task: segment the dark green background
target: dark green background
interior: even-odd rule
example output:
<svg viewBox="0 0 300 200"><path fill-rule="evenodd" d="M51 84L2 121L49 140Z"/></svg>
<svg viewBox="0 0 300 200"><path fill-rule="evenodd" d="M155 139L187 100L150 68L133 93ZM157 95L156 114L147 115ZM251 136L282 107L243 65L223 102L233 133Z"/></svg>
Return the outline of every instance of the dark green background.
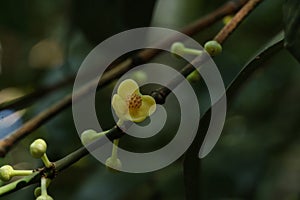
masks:
<svg viewBox="0 0 300 200"><path fill-rule="evenodd" d="M168 0L164 7L159 7L161 1L147 0L94 0L52 1L6 0L0 2L0 40L3 49L2 64L2 73L0 77L0 89L15 87L26 92L61 81L75 74L81 63L90 50L100 42L118 32L136 27L149 26L153 17L156 19L152 25L177 29L219 7L224 1L187 0ZM298 63L286 50L282 50L250 79L234 101L228 112L225 127L220 139L212 152L202 160L202 170L199 178L202 184L200 189L203 199L262 199L295 200L300 199L300 148L299 144L300 98L300 68ZM142 174L112 173L108 172L105 166L89 155L58 176L50 186L49 193L55 199L89 200L106 199L184 199L184 190L182 170L182 158L168 167L155 172ZM282 12L283 0L265 0L241 25L223 45L223 53L214 59L227 86L242 67L258 50L266 45L284 26ZM30 157L29 144L38 137L44 137L48 144L48 155L51 160L59 159L81 146L79 138L73 123L70 107L18 144L5 158L0 160L0 164L10 164L33 168L40 166L40 162ZM28 58L31 48L40 41L49 38L57 42L64 54L65 63L59 67L48 69L36 69L29 66ZM154 148L167 143L173 136L178 120L175 116L178 110L176 99L172 95L167 101L168 123L158 137L147 142L122 139L120 144L137 151ZM114 83L99 91L96 108L102 127L109 128L114 124L109 104ZM26 121L71 91L71 85L28 108L23 120ZM193 37L202 44L213 37L223 26L221 21ZM197 93L202 110L207 110L210 101L204 83L192 83ZM1 199L34 199L33 191L36 186L32 186ZM165 53L155 61L166 63L179 70L184 63ZM173 5L177 9L170 9Z"/></svg>

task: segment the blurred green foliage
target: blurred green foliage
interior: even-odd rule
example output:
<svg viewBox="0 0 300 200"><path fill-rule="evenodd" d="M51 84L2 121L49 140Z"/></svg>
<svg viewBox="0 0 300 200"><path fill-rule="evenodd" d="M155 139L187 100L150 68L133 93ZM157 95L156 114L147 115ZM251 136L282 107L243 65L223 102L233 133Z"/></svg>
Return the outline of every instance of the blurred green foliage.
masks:
<svg viewBox="0 0 300 200"><path fill-rule="evenodd" d="M38 88L55 83L75 74L84 58L95 45L114 34L131 28L152 25L177 29L219 7L225 1L175 0L153 0L139 1L113 0L27 1L6 0L0 2L0 40L3 50L0 89L15 87L26 93ZM263 69L257 72L245 86L229 111L222 136L214 149L202 162L201 177L196 177L203 183L200 189L203 199L262 199L295 200L300 198L300 140L299 135L300 101L300 65L285 49L279 54L270 60ZM90 200L105 199L184 199L184 191L182 169L182 159L159 171L144 174L110 173L106 171L105 167L92 157L88 156L57 177L50 186L49 192L54 199ZM282 11L283 0L265 0L241 25L230 37L223 47L223 53L214 59L227 86L246 62L275 35L283 28ZM24 168L36 168L42 164L29 156L29 144L38 137L46 138L49 148L48 156L52 160L59 159L81 146L79 138L73 123L70 107L18 144L5 158L0 160L0 164L9 163ZM125 137L121 141L121 146L138 151L146 151L162 146L172 139L178 123L178 103L172 94L165 105L169 116L166 126L158 135L146 141L137 140ZM29 61L30 52L35 45L46 40L61 50L62 62L58 64L34 67ZM114 82L100 91L96 98L98 116L101 125L109 129L113 124L110 102ZM29 119L71 91L71 85L42 100L26 110L23 120ZM209 107L210 101L204 82L192 84L197 93L202 111ZM223 26L221 21L208 29L197 34L194 38L202 44L213 37ZM34 185L12 194L2 199L33 199ZM185 63L165 53L154 60L172 66L178 70ZM45 59L52 60L57 54L46 54Z"/></svg>
<svg viewBox="0 0 300 200"><path fill-rule="evenodd" d="M299 62L300 60L300 55L298 47L300 46L299 35L300 37L300 29L299 25L300 21L300 5L298 1L294 0L286 0L283 9L285 26L284 27L286 36L285 39L285 45L295 57Z"/></svg>

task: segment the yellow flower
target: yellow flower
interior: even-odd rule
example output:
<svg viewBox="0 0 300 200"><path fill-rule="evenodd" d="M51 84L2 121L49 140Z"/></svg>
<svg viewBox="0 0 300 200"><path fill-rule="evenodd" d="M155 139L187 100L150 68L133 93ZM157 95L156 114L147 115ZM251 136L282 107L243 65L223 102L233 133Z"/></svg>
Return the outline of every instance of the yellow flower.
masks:
<svg viewBox="0 0 300 200"><path fill-rule="evenodd" d="M125 79L119 86L116 95L115 93L112 99L112 106L115 111L116 115L120 118L119 119L124 121L129 120L135 122L141 122L145 120L147 116L149 116L155 112L156 108L156 103L153 97L152 97L148 95L144 95L140 94L139 89L139 87L135 81L131 79Z"/></svg>

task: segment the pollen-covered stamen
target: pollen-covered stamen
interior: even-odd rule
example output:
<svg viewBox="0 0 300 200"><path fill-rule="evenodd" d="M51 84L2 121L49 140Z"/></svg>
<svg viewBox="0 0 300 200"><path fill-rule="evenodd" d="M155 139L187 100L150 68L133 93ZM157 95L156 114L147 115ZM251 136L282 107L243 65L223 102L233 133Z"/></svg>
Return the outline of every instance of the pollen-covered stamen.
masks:
<svg viewBox="0 0 300 200"><path fill-rule="evenodd" d="M127 101L128 107L131 110L135 110L140 108L142 104L142 97L139 95L135 93L133 94L132 95L128 97Z"/></svg>

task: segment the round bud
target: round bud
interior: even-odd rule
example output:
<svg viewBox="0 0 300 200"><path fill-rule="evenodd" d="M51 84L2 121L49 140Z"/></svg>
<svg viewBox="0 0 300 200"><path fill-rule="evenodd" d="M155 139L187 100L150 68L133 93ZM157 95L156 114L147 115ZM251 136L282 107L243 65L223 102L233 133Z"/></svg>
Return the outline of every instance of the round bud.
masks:
<svg viewBox="0 0 300 200"><path fill-rule="evenodd" d="M83 145L86 145L101 137L105 135L104 132L98 133L94 130L90 129L88 130L86 130L82 133L80 139L81 137L81 141Z"/></svg>
<svg viewBox="0 0 300 200"><path fill-rule="evenodd" d="M171 52L174 56L178 58L179 57L183 54L183 52L185 49L185 47L183 43L179 42L176 42L172 44L171 48Z"/></svg>
<svg viewBox="0 0 300 200"><path fill-rule="evenodd" d="M53 198L51 196L47 195L42 195L38 197L37 196L36 200L53 200Z"/></svg>
<svg viewBox="0 0 300 200"><path fill-rule="evenodd" d="M5 165L1 167L0 170L0 179L3 181L8 181L12 178L12 174L14 170L12 166L8 165Z"/></svg>
<svg viewBox="0 0 300 200"><path fill-rule="evenodd" d="M42 188L38 187L36 188L35 188L34 192L34 196L37 197L39 197L41 194L41 189Z"/></svg>
<svg viewBox="0 0 300 200"><path fill-rule="evenodd" d="M232 21L233 16L229 15L226 16L222 19L224 20L222 20L225 25L228 25L226 24L230 23L231 19Z"/></svg>
<svg viewBox="0 0 300 200"><path fill-rule="evenodd" d="M120 160L121 159L115 158L117 159L113 159L112 157L110 157L106 160L106 164L105 162L107 168L112 171L115 172L118 170L120 171L122 168L122 164Z"/></svg>
<svg viewBox="0 0 300 200"><path fill-rule="evenodd" d="M138 84L142 85L143 84L147 81L147 75L144 71L140 70L138 70L134 72L131 77L133 77L131 78L138 82Z"/></svg>
<svg viewBox="0 0 300 200"><path fill-rule="evenodd" d="M41 158L46 152L47 146L46 142L42 139L38 139L34 141L30 146L30 151L31 155L35 158Z"/></svg>
<svg viewBox="0 0 300 200"><path fill-rule="evenodd" d="M222 52L222 48L221 44L220 44L216 41L213 40L206 42L204 46L205 50L212 56L215 56L221 53Z"/></svg>
<svg viewBox="0 0 300 200"><path fill-rule="evenodd" d="M198 82L201 78L201 77L197 70L194 70L192 73L187 76L187 80L190 82Z"/></svg>

